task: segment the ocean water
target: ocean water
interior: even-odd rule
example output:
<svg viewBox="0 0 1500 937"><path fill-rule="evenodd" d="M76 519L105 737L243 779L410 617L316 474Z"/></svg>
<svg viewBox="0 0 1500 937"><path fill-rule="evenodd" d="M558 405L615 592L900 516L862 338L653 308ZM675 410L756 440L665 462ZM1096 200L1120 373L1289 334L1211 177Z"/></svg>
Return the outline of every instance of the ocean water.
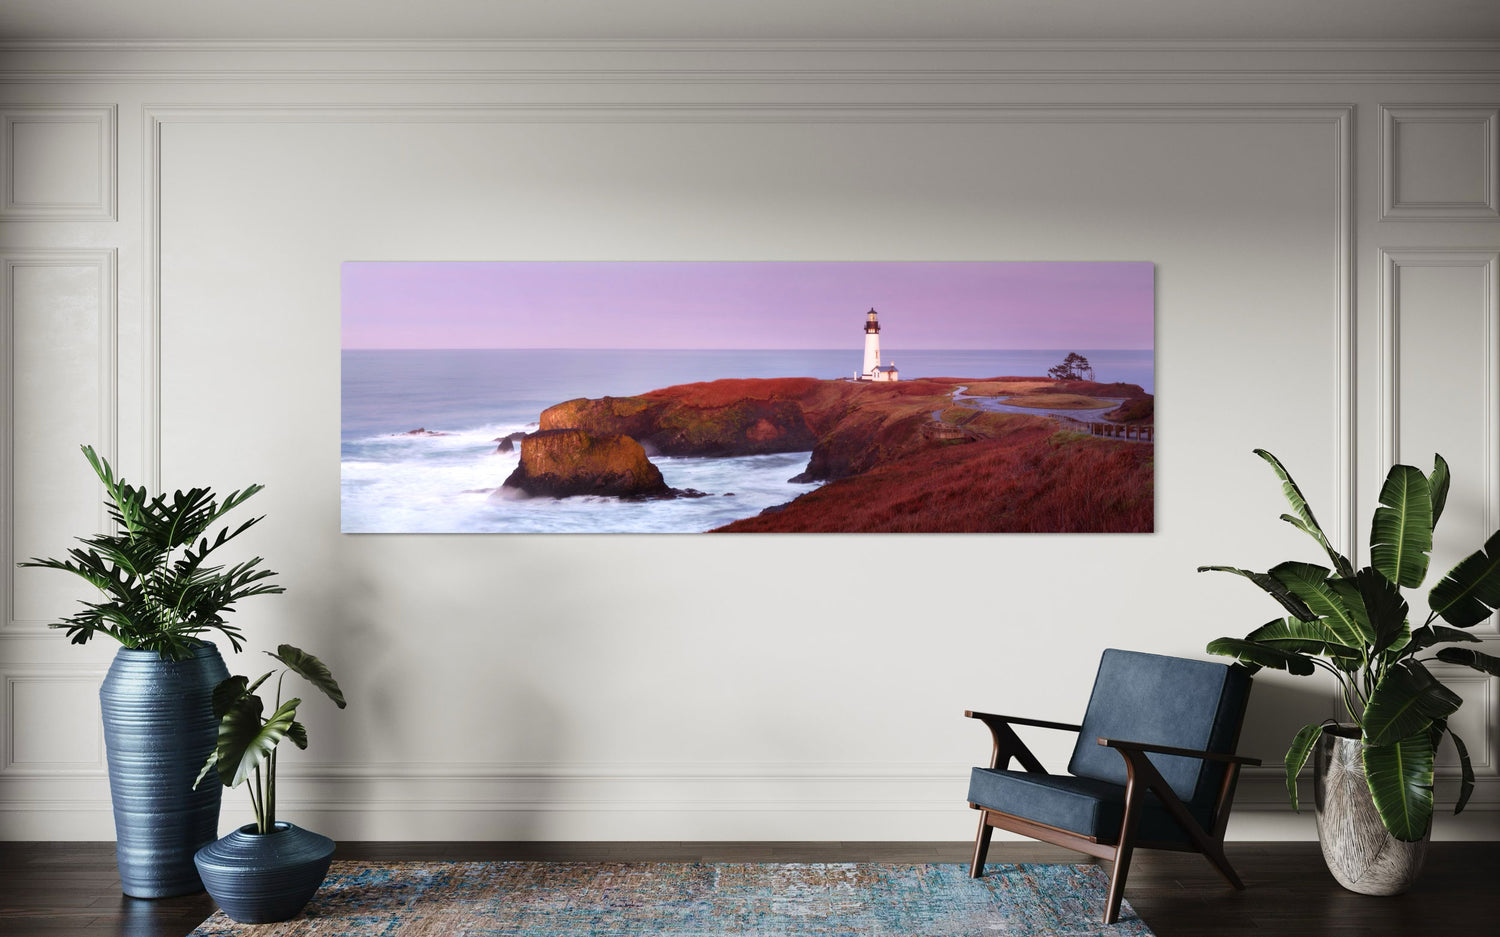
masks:
<svg viewBox="0 0 1500 937"><path fill-rule="evenodd" d="M721 459L654 457L668 485L710 492L710 497L652 502L624 502L603 497L491 502L487 495L517 467L519 453L496 454L496 437L535 429L542 409L570 398L629 395L676 384L725 378L851 377L860 364L860 350L727 351L550 349L546 350L478 350L346 350L342 352L341 529L345 532L693 532L707 530L787 501L817 486L786 481L806 467L808 452ZM984 377L1044 375L1067 351L962 351L913 351L893 357L903 379L930 376ZM1094 364L1096 380L1135 383L1154 393L1152 351L1079 350ZM414 437L403 434L418 428L447 435Z"/></svg>

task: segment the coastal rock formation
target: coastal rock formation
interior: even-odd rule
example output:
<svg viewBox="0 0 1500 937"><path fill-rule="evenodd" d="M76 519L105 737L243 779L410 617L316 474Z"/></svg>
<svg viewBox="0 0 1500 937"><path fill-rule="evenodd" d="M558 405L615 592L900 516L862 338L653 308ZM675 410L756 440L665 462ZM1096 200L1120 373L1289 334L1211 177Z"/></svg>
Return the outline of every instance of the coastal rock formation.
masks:
<svg viewBox="0 0 1500 937"><path fill-rule="evenodd" d="M798 401L763 397L742 397L718 406L704 406L684 399L637 397L571 400L544 410L539 421L543 431L574 427L591 433L630 436L656 455L718 457L812 450L817 439Z"/></svg>
<svg viewBox="0 0 1500 937"><path fill-rule="evenodd" d="M576 429L541 430L522 438L520 464L491 497L503 499L520 495L561 498L579 495L611 496L629 498L669 498L678 494L666 485L660 472L649 460L642 446L631 437L615 434L595 434Z"/></svg>
<svg viewBox="0 0 1500 937"><path fill-rule="evenodd" d="M403 433L390 434L394 436L419 437L439 437L452 435L451 433L440 431L434 431L428 430L424 427L420 427Z"/></svg>
<svg viewBox="0 0 1500 937"><path fill-rule="evenodd" d="M496 454L502 454L514 451L515 443L525 438L528 434L524 432L515 432L502 437L498 437L492 441L498 442Z"/></svg>
<svg viewBox="0 0 1500 937"><path fill-rule="evenodd" d="M640 442L655 432L660 415L668 406L667 402L647 400L643 397L606 397L599 398L576 398L549 407L540 414L539 426L541 431L569 428L581 429L591 433L629 436Z"/></svg>

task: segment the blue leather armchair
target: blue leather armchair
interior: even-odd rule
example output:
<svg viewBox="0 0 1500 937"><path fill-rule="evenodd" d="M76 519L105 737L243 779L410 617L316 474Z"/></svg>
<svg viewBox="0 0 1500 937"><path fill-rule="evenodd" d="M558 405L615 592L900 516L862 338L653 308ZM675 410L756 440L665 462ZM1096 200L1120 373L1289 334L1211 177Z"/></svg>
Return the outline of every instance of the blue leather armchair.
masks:
<svg viewBox="0 0 1500 937"><path fill-rule="evenodd" d="M968 797L971 807L982 812L970 875L981 878L992 831L999 828L1114 862L1104 919L1106 925L1117 921L1132 851L1140 847L1202 852L1236 890L1245 887L1223 853L1224 834L1240 768L1260 761L1235 755L1250 688L1250 672L1240 666L1111 649L1104 652L1082 726L969 711L964 715L983 721L992 733L993 751L989 768L973 768ZM1079 733L1066 774L1049 774L1011 727L1028 726Z"/></svg>

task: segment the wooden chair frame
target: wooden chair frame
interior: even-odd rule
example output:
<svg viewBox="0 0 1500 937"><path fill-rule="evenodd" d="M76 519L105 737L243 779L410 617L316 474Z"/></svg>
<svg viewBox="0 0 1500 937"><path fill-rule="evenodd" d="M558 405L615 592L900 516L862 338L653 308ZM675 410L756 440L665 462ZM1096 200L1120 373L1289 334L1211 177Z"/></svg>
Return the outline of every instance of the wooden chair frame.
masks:
<svg viewBox="0 0 1500 937"><path fill-rule="evenodd" d="M1114 862L1103 921L1106 925L1117 922L1132 853L1137 847L1203 853L1231 886L1241 891L1245 887L1226 857L1223 848L1228 819L1241 766L1260 766L1261 760L1242 756L1099 737L1097 743L1117 750L1125 760L1127 776L1121 829L1113 841L1073 832L970 803L981 815L970 872L971 877L980 878L994 828L1002 829ZM1146 755L1150 753L1198 758L1227 765L1208 829L1199 824ZM993 746L990 769L1004 770L1014 758L1028 773L1049 774L1012 728L1013 724L1079 733L1082 726L966 710L965 717L981 720L991 731ZM1135 834L1146 791L1153 792L1188 837L1191 843L1142 841Z"/></svg>

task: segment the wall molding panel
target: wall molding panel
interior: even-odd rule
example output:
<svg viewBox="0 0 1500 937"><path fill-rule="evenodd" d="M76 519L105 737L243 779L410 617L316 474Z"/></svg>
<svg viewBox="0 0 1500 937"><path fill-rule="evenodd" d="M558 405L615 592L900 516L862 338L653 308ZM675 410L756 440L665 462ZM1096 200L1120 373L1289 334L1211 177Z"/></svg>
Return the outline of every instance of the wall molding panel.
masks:
<svg viewBox="0 0 1500 937"><path fill-rule="evenodd" d="M25 665L5 665L0 671L0 698L4 705L3 717L0 721L0 780L19 778L39 779L106 778L102 728L93 702L105 672L101 669L51 664ZM17 696L28 691L47 687L66 689L71 696L83 696L88 702L88 725L47 722L24 725L17 725L17 716L22 710ZM46 748L45 739L68 729L80 732L92 731L91 742L86 747L92 750L92 758L20 758L18 741L28 734L38 737L31 747ZM76 747L79 740L74 738L68 742Z"/></svg>
<svg viewBox="0 0 1500 937"><path fill-rule="evenodd" d="M118 372L117 250L113 249L0 249L0 335L5 339L5 353L0 356L0 409L8 426L15 426L15 327L18 313L16 289L18 271L42 268L76 268L90 272L95 297L71 297L83 303L95 302L97 355L92 365L98 387L95 448L113 462L117 462L119 413ZM17 562L25 557L15 555L13 531L16 506L15 477L15 440L6 432L0 440L0 517L5 535L0 538L0 581L5 587L0 600L0 638L51 633L46 619L17 620L15 608ZM98 529L104 530L111 521L101 502L96 514Z"/></svg>
<svg viewBox="0 0 1500 937"><path fill-rule="evenodd" d="M1500 150L1500 108L1440 106L1382 107L1381 180L1382 202L1381 219L1391 221L1426 220L1461 221L1494 221L1500 218ZM1438 175L1453 176L1437 165L1407 165L1400 156L1403 134L1430 127L1470 127L1474 148L1469 154L1471 176L1466 180L1459 178L1459 184L1472 183L1474 198L1410 198L1402 191L1404 174L1426 168Z"/></svg>
<svg viewBox="0 0 1500 937"><path fill-rule="evenodd" d="M1493 459L1486 467L1486 523L1492 527L1500 526L1500 441L1500 429L1494 429L1493 421L1500 418L1500 250L1440 248L1383 248L1379 251L1381 278L1379 314L1381 411L1381 460L1386 467L1402 459L1399 442L1401 431L1400 406L1401 270L1413 268L1481 269L1485 286L1484 294L1477 312L1485 326L1484 350L1487 366L1484 382L1487 388L1486 419L1482 429L1486 434L1485 450Z"/></svg>
<svg viewBox="0 0 1500 937"><path fill-rule="evenodd" d="M1331 527L1348 543L1355 542L1355 501L1354 236L1353 107L1320 105L1097 105L1020 104L899 105L845 103L791 105L778 103L612 105L597 103L500 105L402 104L262 104L153 106L145 107L145 329L146 367L145 444L146 477L158 488L161 480L161 195L164 127L175 124L355 123L722 124L1058 124L1325 125L1332 132L1330 179L1336 206L1330 232L1337 262L1332 326L1337 353L1333 418L1340 460L1334 471L1335 508Z"/></svg>
<svg viewBox="0 0 1500 937"><path fill-rule="evenodd" d="M1485 530L1500 528L1500 405L1500 249L1394 248L1380 250L1380 297L1378 327L1380 339L1379 380L1380 392L1379 405L1380 457L1382 465L1389 466L1416 455L1402 452L1402 307L1402 270L1424 269L1477 270L1481 286L1474 314L1482 332L1480 347L1484 362L1481 384L1483 416L1475 430L1482 440L1482 507ZM1488 624L1480 627L1491 637L1500 637L1500 623L1493 615Z"/></svg>
<svg viewBox="0 0 1500 937"><path fill-rule="evenodd" d="M0 207L0 222L27 221L115 221L116 215L117 139L116 106L54 105L0 105ZM45 157L40 151L48 141L42 140L23 148L23 134L56 134L70 127L83 131L82 140L67 141L59 154L59 146L52 146ZM80 175L63 180L37 178L51 170L55 171L61 154ZM45 190L58 188L88 195L49 194Z"/></svg>

